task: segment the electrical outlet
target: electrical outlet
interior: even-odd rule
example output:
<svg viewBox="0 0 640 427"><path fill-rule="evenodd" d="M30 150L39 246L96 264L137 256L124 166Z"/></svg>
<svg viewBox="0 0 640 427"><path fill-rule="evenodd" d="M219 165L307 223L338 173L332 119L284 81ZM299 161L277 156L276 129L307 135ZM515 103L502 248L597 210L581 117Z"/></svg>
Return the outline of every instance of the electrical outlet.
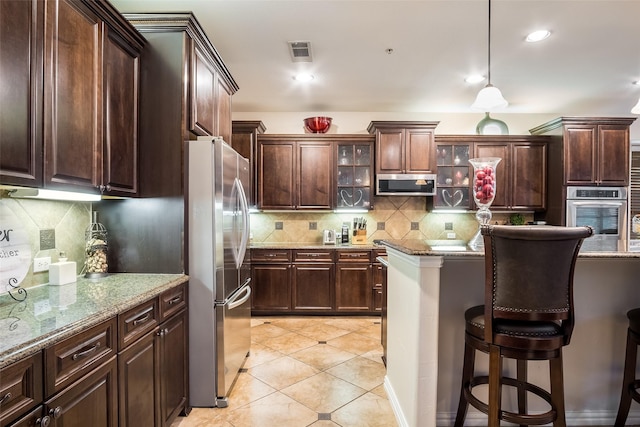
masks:
<svg viewBox="0 0 640 427"><path fill-rule="evenodd" d="M447 235L447 239L455 239L456 237L456 233L454 232L448 232Z"/></svg>
<svg viewBox="0 0 640 427"><path fill-rule="evenodd" d="M445 230L453 230L453 223L451 222L445 222Z"/></svg>
<svg viewBox="0 0 640 427"><path fill-rule="evenodd" d="M51 256L47 257L34 258L33 267L33 272L35 273L39 272L48 271L51 263Z"/></svg>

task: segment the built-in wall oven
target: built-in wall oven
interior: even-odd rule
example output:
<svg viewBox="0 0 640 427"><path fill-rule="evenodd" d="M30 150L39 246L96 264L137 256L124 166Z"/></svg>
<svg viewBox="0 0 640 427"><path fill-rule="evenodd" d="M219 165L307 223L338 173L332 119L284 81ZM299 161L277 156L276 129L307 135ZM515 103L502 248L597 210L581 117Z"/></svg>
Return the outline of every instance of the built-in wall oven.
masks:
<svg viewBox="0 0 640 427"><path fill-rule="evenodd" d="M627 217L628 213L627 200L628 189L624 187L580 187L568 186L567 190L566 205L566 226L591 226L594 230L594 234L582 243L581 252L614 252L627 250Z"/></svg>

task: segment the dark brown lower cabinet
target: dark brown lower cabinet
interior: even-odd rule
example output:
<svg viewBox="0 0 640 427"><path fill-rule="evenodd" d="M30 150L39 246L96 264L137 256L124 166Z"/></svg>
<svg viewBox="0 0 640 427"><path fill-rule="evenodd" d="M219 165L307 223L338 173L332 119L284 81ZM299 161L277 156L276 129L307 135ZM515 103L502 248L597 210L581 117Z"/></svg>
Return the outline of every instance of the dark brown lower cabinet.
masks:
<svg viewBox="0 0 640 427"><path fill-rule="evenodd" d="M50 426L50 418L44 411L44 406L39 405L29 413L13 423L8 426L11 427L45 427Z"/></svg>
<svg viewBox="0 0 640 427"><path fill-rule="evenodd" d="M185 310L161 324L158 334L159 347L160 385L160 403L161 421L163 426L169 426L180 412L188 412L187 404L188 386L188 318Z"/></svg>
<svg viewBox="0 0 640 427"><path fill-rule="evenodd" d="M157 331L153 330L120 353L118 359L119 383L119 397L120 427L149 426L161 426L157 402L159 402L159 357L158 342L156 338Z"/></svg>
<svg viewBox="0 0 640 427"><path fill-rule="evenodd" d="M117 374L117 362L115 356L88 374L64 389L45 402L45 410L50 417L50 427L73 426L118 427Z"/></svg>
<svg viewBox="0 0 640 427"><path fill-rule="evenodd" d="M369 312L372 302L372 268L367 259L367 263L336 263L336 311Z"/></svg>
<svg viewBox="0 0 640 427"><path fill-rule="evenodd" d="M290 263L284 264L252 264L252 310L275 311L289 311L291 308L291 272Z"/></svg>
<svg viewBox="0 0 640 427"><path fill-rule="evenodd" d="M334 264L299 264L293 264L292 307L295 310L324 311L333 311L335 271Z"/></svg>

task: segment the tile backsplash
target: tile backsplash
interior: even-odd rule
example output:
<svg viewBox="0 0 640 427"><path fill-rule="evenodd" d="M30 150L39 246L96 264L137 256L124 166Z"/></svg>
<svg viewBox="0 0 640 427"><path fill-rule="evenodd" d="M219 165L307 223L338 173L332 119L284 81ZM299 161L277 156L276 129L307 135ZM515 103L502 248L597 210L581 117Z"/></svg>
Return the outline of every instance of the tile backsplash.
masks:
<svg viewBox="0 0 640 427"><path fill-rule="evenodd" d="M450 233L455 233L453 239L467 241L471 239L479 227L474 212L464 213L435 213L427 210L427 201L425 197L400 197L387 196L374 198L374 210L364 213L304 212L260 212L251 215L252 243L297 243L322 244L323 229L339 230L343 223L349 223L351 230L353 217L364 217L367 221L367 238L370 242L374 239L411 239L444 240L450 239ZM509 213L493 213L492 223L506 223L509 217ZM530 219L525 215L525 220L532 220L532 214Z"/></svg>
<svg viewBox="0 0 640 427"><path fill-rule="evenodd" d="M49 275L48 271L33 273L33 258L51 256L51 262L58 262L59 251L64 251L69 261L75 261L77 265L77 274L81 273L84 261L85 231L91 221L91 203L83 202L56 201L23 199L14 199L0 195L0 202L2 209L8 210L17 223L26 233L30 245L31 257L31 264L26 275L19 285L23 288L27 288L49 282ZM0 293L4 293L8 283L0 283ZM0 274L2 269L0 260Z"/></svg>

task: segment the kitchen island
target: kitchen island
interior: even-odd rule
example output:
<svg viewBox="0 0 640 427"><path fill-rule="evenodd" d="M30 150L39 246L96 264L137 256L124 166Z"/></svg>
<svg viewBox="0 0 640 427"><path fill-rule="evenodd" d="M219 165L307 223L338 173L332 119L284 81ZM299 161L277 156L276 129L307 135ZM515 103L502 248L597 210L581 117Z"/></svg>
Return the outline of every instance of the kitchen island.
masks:
<svg viewBox="0 0 640 427"><path fill-rule="evenodd" d="M386 246L389 261L387 306L388 314L387 369L385 386L399 426L424 427L453 425L459 397L464 343L464 311L471 306L482 304L484 300L484 252L431 247L423 241L415 240L390 241L381 242ZM622 380L627 322L626 311L640 305L640 293L637 289L636 277L640 277L640 254L627 252L589 252L579 254L574 279L574 295L576 311L576 324L571 343L564 350L564 372L567 420L569 425L612 425L616 414ZM530 363L529 375L533 382L548 388L548 369L546 364ZM470 408L466 425L486 425L486 416ZM633 405L627 423L636 424L640 419L640 410ZM488 372L488 359L478 355L476 363L479 370ZM516 367L508 364L504 367L511 373ZM531 409L536 410L538 402L531 400Z"/></svg>

